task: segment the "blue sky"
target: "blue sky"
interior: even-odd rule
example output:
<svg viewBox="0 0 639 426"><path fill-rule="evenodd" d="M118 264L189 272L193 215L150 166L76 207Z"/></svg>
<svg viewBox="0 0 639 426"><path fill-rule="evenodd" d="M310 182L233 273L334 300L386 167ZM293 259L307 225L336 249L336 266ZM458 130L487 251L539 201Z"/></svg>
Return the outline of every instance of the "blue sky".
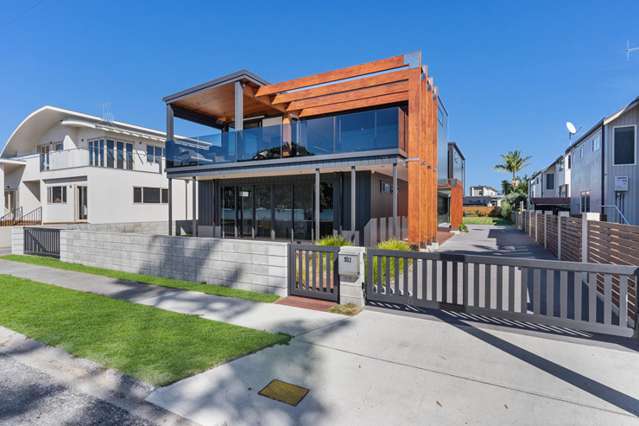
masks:
<svg viewBox="0 0 639 426"><path fill-rule="evenodd" d="M467 159L467 185L486 184L497 186L507 175L492 170L501 153L516 148L533 157L528 174L555 159L567 147L566 119L585 129L639 95L639 52L627 62L624 51L627 39L639 46L639 1L544 1L526 2L502 1L353 3L345 1L267 2L123 1L5 0L0 15L0 81L0 145L4 142L20 121L30 112L45 103L99 115L107 102L115 119L164 130L163 96L241 68L247 68L274 82L421 49L449 112L449 139L458 142Z"/></svg>

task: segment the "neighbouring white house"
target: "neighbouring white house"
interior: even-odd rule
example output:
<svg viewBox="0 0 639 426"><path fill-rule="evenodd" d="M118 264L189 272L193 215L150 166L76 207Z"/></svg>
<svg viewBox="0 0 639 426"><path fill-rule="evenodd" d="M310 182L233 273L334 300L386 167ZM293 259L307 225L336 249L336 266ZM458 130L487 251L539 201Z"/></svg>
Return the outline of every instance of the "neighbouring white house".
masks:
<svg viewBox="0 0 639 426"><path fill-rule="evenodd" d="M498 191L492 187L483 185L476 186L470 186L470 197L498 197Z"/></svg>
<svg viewBox="0 0 639 426"><path fill-rule="evenodd" d="M165 134L155 130L50 106L45 106L29 114L11 134L0 154L0 176L2 216L7 214L41 219L42 223L112 223L168 221L168 181L164 172L164 156ZM186 180L173 184L173 220L192 218L191 183Z"/></svg>

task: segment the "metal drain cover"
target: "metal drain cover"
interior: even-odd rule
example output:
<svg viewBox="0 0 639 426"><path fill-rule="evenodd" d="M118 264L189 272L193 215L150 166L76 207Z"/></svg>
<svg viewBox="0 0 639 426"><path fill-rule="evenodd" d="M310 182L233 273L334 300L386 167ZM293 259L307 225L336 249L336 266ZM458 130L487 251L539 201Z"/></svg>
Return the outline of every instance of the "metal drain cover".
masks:
<svg viewBox="0 0 639 426"><path fill-rule="evenodd" d="M266 386L258 392L259 395L278 401L285 403L292 406L297 406L308 393L309 389L282 381L277 379L274 379Z"/></svg>

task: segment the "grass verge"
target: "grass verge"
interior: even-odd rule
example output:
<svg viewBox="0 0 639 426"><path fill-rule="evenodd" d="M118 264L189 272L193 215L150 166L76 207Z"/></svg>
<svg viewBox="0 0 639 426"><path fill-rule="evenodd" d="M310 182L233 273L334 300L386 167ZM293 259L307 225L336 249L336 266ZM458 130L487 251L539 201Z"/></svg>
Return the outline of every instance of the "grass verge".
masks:
<svg viewBox="0 0 639 426"><path fill-rule="evenodd" d="M479 216L463 216L463 223L467 225L498 225L502 226L512 224L509 220L499 217Z"/></svg>
<svg viewBox="0 0 639 426"><path fill-rule="evenodd" d="M286 344L291 336L260 331L215 321L206 320L195 316L176 313L87 293L62 288L6 275L0 275L0 324L48 345L59 347L76 356L93 360L106 367L113 368L153 385L166 385L236 358L276 344Z"/></svg>
<svg viewBox="0 0 639 426"><path fill-rule="evenodd" d="M224 286L194 282L183 280L132 273L65 262L52 258L23 255L5 255L0 258L6 260L19 262L65 270L73 271L108 277L121 280L142 283L151 285L195 291L207 294L241 299L259 302L270 303L280 298L276 295L260 293L237 289Z"/></svg>

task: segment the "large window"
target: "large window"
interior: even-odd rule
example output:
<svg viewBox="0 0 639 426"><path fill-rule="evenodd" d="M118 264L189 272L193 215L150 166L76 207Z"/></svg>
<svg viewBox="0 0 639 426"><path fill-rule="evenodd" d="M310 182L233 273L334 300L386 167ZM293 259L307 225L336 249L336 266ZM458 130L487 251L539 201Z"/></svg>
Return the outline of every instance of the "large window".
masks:
<svg viewBox="0 0 639 426"><path fill-rule="evenodd" d="M636 148L636 126L625 126L623 127L618 127L614 128L614 165L630 165L635 164Z"/></svg>
<svg viewBox="0 0 639 426"><path fill-rule="evenodd" d="M164 204L168 203L168 189L163 188L151 187L133 187L133 202L137 204Z"/></svg>
<svg viewBox="0 0 639 426"><path fill-rule="evenodd" d="M118 168L122 169L133 170L133 144L125 142L100 139L88 142L89 154L89 162L91 166L98 167Z"/></svg>
<svg viewBox="0 0 639 426"><path fill-rule="evenodd" d="M582 213L589 212L590 210L590 192L581 192L580 197L580 210Z"/></svg>
<svg viewBox="0 0 639 426"><path fill-rule="evenodd" d="M128 143L126 145L126 169L128 170L132 170L133 168L133 148L132 144Z"/></svg>
<svg viewBox="0 0 639 426"><path fill-rule="evenodd" d="M66 186L62 185L63 186L49 186L47 189L47 200L48 204L65 204L67 201L67 190Z"/></svg>
<svg viewBox="0 0 639 426"><path fill-rule="evenodd" d="M550 174L546 174L546 190L554 190L554 173L548 173Z"/></svg>
<svg viewBox="0 0 639 426"><path fill-rule="evenodd" d="M106 140L107 152L107 163L106 167L113 168L115 165L114 141L110 140Z"/></svg>

